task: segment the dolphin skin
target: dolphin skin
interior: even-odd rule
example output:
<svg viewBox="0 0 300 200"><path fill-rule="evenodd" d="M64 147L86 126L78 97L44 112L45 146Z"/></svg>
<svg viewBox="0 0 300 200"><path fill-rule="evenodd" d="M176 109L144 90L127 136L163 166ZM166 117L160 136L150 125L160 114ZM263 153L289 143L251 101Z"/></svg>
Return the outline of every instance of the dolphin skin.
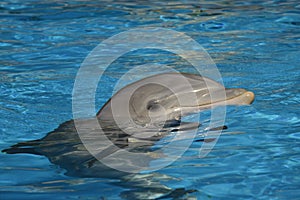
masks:
<svg viewBox="0 0 300 200"><path fill-rule="evenodd" d="M151 152L154 144L174 130L183 130L191 128L198 128L198 125L185 127L180 121L183 116L198 112L218 106L235 105L246 105L251 104L254 100L254 94L244 89L227 89L222 85L208 78L198 75L183 73L164 73L151 76L132 83L123 88L113 95L96 114L95 118L102 128L102 133L112 142L112 146L100 148L97 158L104 158L121 149L125 149L132 152ZM9 154L26 153L46 156L51 162L66 170L66 175L78 177L94 177L111 178L134 177L129 173L113 169L98 161L84 146L77 132L75 124L79 124L83 126L88 135L96 130L93 120L85 119L77 119L65 122L41 139L30 141L21 142L1 151ZM157 183L150 185L145 186L159 191L159 192L151 191L154 195L166 189L165 193L170 193L170 189ZM156 158L150 157L143 160L146 164ZM124 99L127 99L128 108L124 110ZM128 162L120 157L119 163ZM91 141L100 140L89 136ZM123 130L130 130L130 134ZM176 194L179 192L173 189ZM150 137L145 137L148 133ZM137 196L142 194L137 192ZM225 95L217 95L221 93Z"/></svg>
<svg viewBox="0 0 300 200"><path fill-rule="evenodd" d="M113 97L109 99L96 115L97 119L104 131L106 136L115 145L119 148L126 148L130 147L130 151L143 151L148 150L152 145L174 129L178 130L177 124L179 124L182 115L186 115L210 108L214 106L227 105L244 105L251 104L254 100L254 94L244 89L226 89L220 84L208 78L198 75L183 73L165 73L148 77L128 85L117 92ZM124 172L113 170L95 159L86 149L79 138L76 128L74 124L74 119L61 124L58 128L51 132L41 139L31 141L21 142L1 151L9 154L26 153L46 156L52 162L67 170L67 175L83 177L99 177L118 178L124 174ZM150 121L154 124L160 124L161 119L167 129L160 129L161 134L157 134L146 138L138 138L125 133L114 121L114 115L118 115L118 119L129 123L126 113L114 113L111 105L118 106L122 100L129 93L129 113L132 120L143 128L147 127ZM88 132L92 132L93 126L89 119L79 120L79 122L89 129ZM211 94L220 92L225 91L225 99L220 97L213 99L210 98ZM102 156L104 157L115 151L113 148L106 148ZM187 93L192 93L196 96L196 101L188 101L185 97L189 98ZM179 78L184 78L188 85L180 84ZM172 91L168 88L161 85L167 83L172 86ZM132 127L132 132L136 131L140 133L140 130ZM123 128L127 128L131 126L125 123ZM185 103L179 102L180 95ZM152 118L148 116L151 111ZM116 99L115 104L111 103ZM164 80L163 84L160 80ZM145 131L146 135L149 132ZM148 127L153 128L153 126Z"/></svg>

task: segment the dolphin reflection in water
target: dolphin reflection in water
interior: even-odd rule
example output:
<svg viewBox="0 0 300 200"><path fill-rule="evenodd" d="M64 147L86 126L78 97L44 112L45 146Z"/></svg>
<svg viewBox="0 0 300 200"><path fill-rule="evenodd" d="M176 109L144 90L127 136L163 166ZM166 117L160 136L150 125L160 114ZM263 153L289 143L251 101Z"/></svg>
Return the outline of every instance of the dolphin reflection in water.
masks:
<svg viewBox="0 0 300 200"><path fill-rule="evenodd" d="M155 173L143 174L139 174L139 168L132 173L125 171L116 170L117 165L132 165L133 169L138 162L142 162L143 166L147 166L152 161L156 159L156 156L151 155L153 145L163 138L174 131L187 131L193 128L199 128L193 123L181 123L181 118L185 115L198 112L218 106L233 105L244 105L251 104L254 99L254 94L244 89L229 89L225 88L220 84L208 78L192 74L182 73L164 73L148 77L128 85L120 90L110 99L106 103L97 114L94 119L71 120L63 123L56 129L40 139L36 140L18 143L2 151L9 154L26 153L46 156L51 162L66 170L66 175L80 177L91 177L114 178L121 179L125 186L127 183L137 191L121 195L125 198L132 199L150 199L181 196L194 191L189 191L182 189L172 189L165 186L154 180ZM138 159L131 163L124 158L120 157L114 167L108 166L99 161L100 160L118 152L121 150L126 150L133 153L140 152L146 153L147 156L143 159ZM88 141L93 142L97 145L97 152L92 155L83 144L81 139L85 137L84 133ZM112 145L108 145L104 142L102 148L100 145L103 137L108 138ZM155 84L162 80L172 86L171 89L161 84ZM128 99L127 113L122 107L127 107L122 104L123 99ZM101 126L101 136L95 124L95 119ZM211 98L214 94L222 93L226 94L222 99L222 95ZM84 130L80 138L77 132L78 128ZM188 84L183 84L179 80L183 77ZM195 100L191 101L189 95L194 95ZM142 135L142 137L138 137L135 133ZM126 133L130 129L131 134ZM151 136L146 137L147 133ZM114 122L117 119L119 123ZM156 130L155 127L161 127ZM159 175L162 180L163 176Z"/></svg>

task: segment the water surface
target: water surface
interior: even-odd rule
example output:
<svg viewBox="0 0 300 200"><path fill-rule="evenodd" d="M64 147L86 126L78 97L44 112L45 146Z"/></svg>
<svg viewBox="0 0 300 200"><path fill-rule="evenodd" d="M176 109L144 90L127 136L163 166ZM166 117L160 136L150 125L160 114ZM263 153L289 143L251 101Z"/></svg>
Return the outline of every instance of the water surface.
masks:
<svg viewBox="0 0 300 200"><path fill-rule="evenodd" d="M246 88L256 93L256 101L249 107L228 107L226 125L230 128L221 137L213 151L205 158L198 158L199 143L194 143L181 159L159 172L174 178L165 180L164 184L175 189L184 188L198 191L189 195L202 199L300 199L300 117L299 113L300 97L300 69L299 60L300 38L300 7L298 1L200 1L170 1L166 2L154 1L100 1L35 1L8 0L0 3L0 46L1 50L0 71L0 150L18 142L40 138L63 122L72 118L72 89L76 74L83 60L93 48L103 40L123 31L138 27L162 27L184 32L202 45L214 59L222 75L225 86ZM23 154L17 155L0 154L0 199L39 199L44 198L67 199L119 199L121 193L129 189L115 184L116 180L93 178L66 177L64 170L52 164L44 157ZM113 63L105 74L99 88L97 103L99 109L111 95L115 82L134 65L148 63L168 64L179 70L189 72L191 66L172 54L159 51L141 51L132 52Z"/></svg>

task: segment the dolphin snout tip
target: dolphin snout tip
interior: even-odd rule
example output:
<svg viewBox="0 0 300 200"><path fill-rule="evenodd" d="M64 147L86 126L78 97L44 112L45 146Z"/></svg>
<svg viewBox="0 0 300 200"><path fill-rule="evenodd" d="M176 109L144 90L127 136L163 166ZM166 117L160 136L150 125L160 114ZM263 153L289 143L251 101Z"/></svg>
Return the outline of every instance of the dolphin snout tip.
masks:
<svg viewBox="0 0 300 200"><path fill-rule="evenodd" d="M255 94L253 92L245 90L245 89L238 88L236 89L226 89L226 93L227 97L226 104L229 105L247 105L252 104L255 98Z"/></svg>
<svg viewBox="0 0 300 200"><path fill-rule="evenodd" d="M250 104L254 101L255 97L255 94L254 93L250 91L246 91L243 95L245 98L245 104Z"/></svg>

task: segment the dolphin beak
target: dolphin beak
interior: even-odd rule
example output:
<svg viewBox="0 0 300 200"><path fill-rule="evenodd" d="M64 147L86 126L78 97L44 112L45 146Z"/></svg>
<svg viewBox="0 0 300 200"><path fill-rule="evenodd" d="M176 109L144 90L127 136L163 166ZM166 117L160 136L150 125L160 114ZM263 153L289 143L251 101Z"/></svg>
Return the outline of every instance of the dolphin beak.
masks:
<svg viewBox="0 0 300 200"><path fill-rule="evenodd" d="M226 101L226 105L248 105L252 103L254 101L255 97L254 93L250 91L248 91L244 89L226 89L226 94L227 98Z"/></svg>
<svg viewBox="0 0 300 200"><path fill-rule="evenodd" d="M225 89L226 99L224 99L222 98L213 102L206 103L195 106L182 106L181 109L184 109L180 111L186 113L182 115L185 115L192 113L196 113L200 110L212 109L210 108L217 106L236 105L248 105L252 103L254 101L255 97L254 93L250 91L248 91L244 89L232 88L234 89Z"/></svg>

